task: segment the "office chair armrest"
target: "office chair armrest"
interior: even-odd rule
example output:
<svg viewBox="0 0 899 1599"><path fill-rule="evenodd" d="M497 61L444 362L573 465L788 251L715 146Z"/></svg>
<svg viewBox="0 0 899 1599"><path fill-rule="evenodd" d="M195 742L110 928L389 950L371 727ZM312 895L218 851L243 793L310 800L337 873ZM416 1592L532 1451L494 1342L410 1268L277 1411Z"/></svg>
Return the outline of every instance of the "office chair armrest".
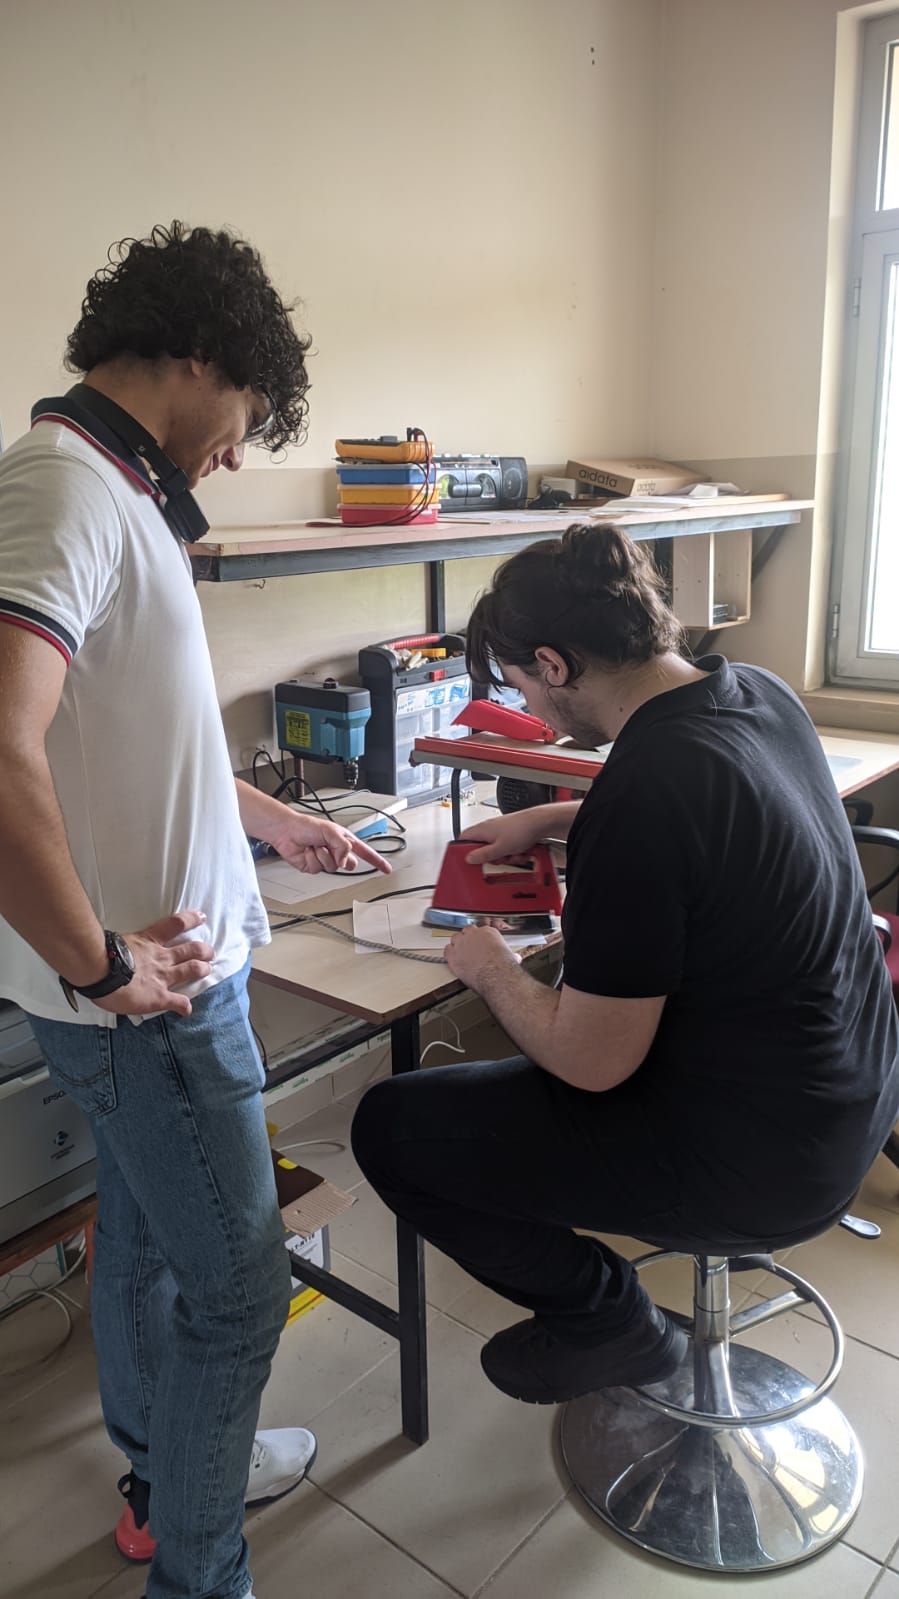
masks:
<svg viewBox="0 0 899 1599"><path fill-rule="evenodd" d="M882 845L899 850L899 830L895 829L876 826L865 826L857 824L853 824L851 829L855 842Z"/></svg>
<svg viewBox="0 0 899 1599"><path fill-rule="evenodd" d="M882 941L884 955L888 952L891 946L892 940L892 932L888 921L880 915L874 914L872 919L875 928Z"/></svg>
<svg viewBox="0 0 899 1599"><path fill-rule="evenodd" d="M853 838L857 845L864 844L894 849L899 853L899 830L874 826L851 825ZM899 859L896 865L880 880L866 889L868 899L872 900L886 887L899 877ZM897 910L899 910L899 897L897 897Z"/></svg>

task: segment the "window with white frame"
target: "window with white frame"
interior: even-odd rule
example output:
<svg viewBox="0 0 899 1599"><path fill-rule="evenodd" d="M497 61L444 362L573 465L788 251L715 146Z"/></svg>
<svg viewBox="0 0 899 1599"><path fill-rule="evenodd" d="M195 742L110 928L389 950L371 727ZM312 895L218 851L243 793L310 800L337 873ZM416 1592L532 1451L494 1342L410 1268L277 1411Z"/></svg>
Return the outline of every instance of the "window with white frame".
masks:
<svg viewBox="0 0 899 1599"><path fill-rule="evenodd" d="M858 141L852 282L852 314L846 366L848 384L844 420L840 504L841 537L837 542L831 622L830 677L835 681L899 688L899 10L866 25Z"/></svg>

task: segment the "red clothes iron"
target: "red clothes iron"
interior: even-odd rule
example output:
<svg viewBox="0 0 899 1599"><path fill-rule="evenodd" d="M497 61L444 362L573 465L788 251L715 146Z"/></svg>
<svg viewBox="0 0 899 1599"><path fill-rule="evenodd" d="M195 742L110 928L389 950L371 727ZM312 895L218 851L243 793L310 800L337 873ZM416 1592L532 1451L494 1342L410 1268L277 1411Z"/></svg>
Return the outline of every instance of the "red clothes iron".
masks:
<svg viewBox="0 0 899 1599"><path fill-rule="evenodd" d="M561 894L550 852L546 845L539 844L526 854L495 863L471 864L466 857L478 847L475 839L453 841L447 847L430 907L423 920L432 925L451 927L483 922L494 923L506 931L549 931L552 927L551 916L561 913Z"/></svg>

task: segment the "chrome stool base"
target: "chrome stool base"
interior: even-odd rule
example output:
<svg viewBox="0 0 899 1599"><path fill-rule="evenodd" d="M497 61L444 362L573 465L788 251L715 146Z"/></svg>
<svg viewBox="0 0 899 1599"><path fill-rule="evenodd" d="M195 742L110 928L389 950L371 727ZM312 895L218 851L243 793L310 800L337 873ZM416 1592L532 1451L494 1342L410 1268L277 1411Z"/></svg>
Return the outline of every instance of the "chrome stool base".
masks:
<svg viewBox="0 0 899 1599"><path fill-rule="evenodd" d="M576 1489L603 1520L645 1550L701 1570L736 1573L770 1570L798 1562L824 1550L844 1533L860 1503L863 1478L862 1456L854 1431L830 1398L819 1399L796 1416L750 1427L739 1425L739 1414L756 1415L792 1404L814 1389L808 1378L782 1362L755 1349L731 1343L728 1353L730 1383L737 1414L712 1427L667 1416L627 1388L610 1389L569 1402L561 1414L562 1453ZM690 1356L673 1376L645 1393L688 1410L693 1407L692 1340Z"/></svg>

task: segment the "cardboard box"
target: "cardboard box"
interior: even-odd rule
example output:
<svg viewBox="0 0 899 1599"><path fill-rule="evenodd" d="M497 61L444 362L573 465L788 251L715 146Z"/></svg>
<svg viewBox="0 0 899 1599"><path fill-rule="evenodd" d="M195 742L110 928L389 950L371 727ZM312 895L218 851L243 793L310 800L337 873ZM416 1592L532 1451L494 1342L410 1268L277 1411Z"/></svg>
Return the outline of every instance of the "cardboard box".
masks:
<svg viewBox="0 0 899 1599"><path fill-rule="evenodd" d="M640 460L608 459L597 458L589 460L575 461L569 460L565 475L576 480L580 492L621 496L642 495L675 494L699 481L700 474L679 465L653 459Z"/></svg>
<svg viewBox="0 0 899 1599"><path fill-rule="evenodd" d="M273 1148L272 1152L279 1209L287 1230L309 1239L355 1203L355 1198L344 1193L318 1174L293 1162Z"/></svg>
<svg viewBox="0 0 899 1599"><path fill-rule="evenodd" d="M297 1234L288 1234L285 1238L285 1244L291 1253L292 1260L298 1257L320 1267L328 1268L330 1264L329 1251L326 1245L326 1228L307 1239ZM323 1300L324 1296L297 1277L292 1265L292 1293L286 1325L290 1325Z"/></svg>
<svg viewBox="0 0 899 1599"><path fill-rule="evenodd" d="M342 1192L317 1174L295 1163L273 1148L272 1153L279 1209L288 1232L285 1244L293 1253L319 1266L327 1265L324 1235L328 1223L355 1203L355 1198ZM290 1325L300 1316L320 1302L322 1294L293 1276L293 1290L286 1325Z"/></svg>

